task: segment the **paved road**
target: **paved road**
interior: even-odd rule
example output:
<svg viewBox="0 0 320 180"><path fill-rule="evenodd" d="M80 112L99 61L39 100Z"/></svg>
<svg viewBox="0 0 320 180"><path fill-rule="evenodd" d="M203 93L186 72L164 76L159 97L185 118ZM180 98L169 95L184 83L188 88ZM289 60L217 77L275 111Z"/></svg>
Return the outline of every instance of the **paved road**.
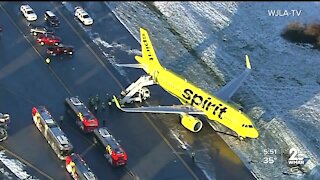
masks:
<svg viewBox="0 0 320 180"><path fill-rule="evenodd" d="M116 138L120 140L122 145L129 155L128 165L123 168L112 168L103 157L102 150L93 145L90 136L83 135L75 126L73 121L65 114L63 99L68 96L77 95L85 101L91 96L98 94L103 98L106 93L113 94L120 92L122 84L126 85L126 81L108 64L103 61L104 55L100 52L92 49L97 49L90 40L85 36L84 32L70 14L61 5L43 2L34 2L30 3L39 16L38 23L43 23L43 14L46 9L56 9L61 21L61 28L56 30L56 34L60 36L65 44L72 44L76 50L75 55L71 58L53 58L51 65L44 64L45 54L45 47L39 46L28 32L27 22L19 14L20 3L9 3L1 2L1 20L4 30L4 34L1 40L1 63L0 79L1 87L0 94L2 102L0 108L4 112L12 114L12 121L9 132L10 138L2 144L4 148L9 150L30 163L34 171L41 172L42 178L65 179L69 177L64 169L63 162L59 161L44 139L32 123L31 116L31 107L37 105L45 105L57 120L62 113L65 117L62 128L75 146L75 151L81 154L97 176L101 179L132 179L136 176L142 179L192 179L196 178L203 179L203 175L198 168L174 153L175 149L161 134L159 129L150 122L150 117L143 114L125 114L116 110L110 115L102 111L98 112L97 117L101 119L107 119L107 125Z"/></svg>
<svg viewBox="0 0 320 180"><path fill-rule="evenodd" d="M70 179L64 168L64 163L58 159L32 122L31 115L31 107L37 105L45 105L57 120L61 114L65 116L62 128L75 147L75 151L81 154L98 178L103 179L206 179L204 175L187 154L181 152L177 142L169 136L169 128L161 121L170 120L177 121L177 116L166 116L162 115L123 113L115 109L103 111L99 110L96 116L101 120L106 119L107 126L115 137L120 140L122 145L129 155L128 166L121 168L112 168L103 157L103 151L93 144L90 135L84 135L76 127L73 121L67 116L63 102L65 97L76 95L87 102L88 98L98 94L102 98L106 98L106 94L118 94L128 83L125 77L121 76L118 71L113 68L99 48L95 45L69 11L59 2L29 2L38 15L37 23L44 24L43 15L46 9L53 9L61 20L61 27L55 31L62 38L63 43L73 45L76 51L72 58L65 57L61 58L55 56L49 66L43 62L46 57L45 48L38 45L28 31L27 23L19 13L20 3L11 3L1 2L0 21L4 29L0 42L0 52L1 56L0 67L0 106L1 112L7 112L11 114L12 120L9 131L9 139L1 144L4 148L17 155L23 161L28 163L30 174L34 173L39 179ZM217 179L253 179L249 172L243 165L239 159L212 129L207 126L200 133L188 135L195 140L194 145L199 148L203 148L203 142L207 142L211 147L210 161L214 162L213 170L216 174ZM114 16L104 3L97 2L93 7L91 2L81 4L91 12L95 18L103 17L92 26L84 29L101 34L109 42L115 41L119 43L124 43L135 49L140 49L139 44ZM161 104L173 103L172 97L158 87L153 87L151 92L155 94L151 102L156 98L162 97ZM117 58L121 59L123 63L133 62L133 55L115 48L111 53ZM130 82L136 80L143 72L139 70L128 70Z"/></svg>

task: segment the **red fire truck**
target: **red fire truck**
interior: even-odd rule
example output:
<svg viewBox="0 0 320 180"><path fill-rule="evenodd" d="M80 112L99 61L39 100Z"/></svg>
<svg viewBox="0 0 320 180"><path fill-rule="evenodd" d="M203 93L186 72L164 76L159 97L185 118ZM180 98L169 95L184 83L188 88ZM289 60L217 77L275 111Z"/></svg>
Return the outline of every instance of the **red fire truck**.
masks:
<svg viewBox="0 0 320 180"><path fill-rule="evenodd" d="M59 159L64 160L66 156L71 154L73 150L73 146L63 132L46 108L46 107L42 106L32 107L32 114L33 120L36 126L39 130L44 136L49 144L52 148L59 158Z"/></svg>
<svg viewBox="0 0 320 180"><path fill-rule="evenodd" d="M67 170L73 178L73 179L78 180L97 180L97 178L94 174L89 167L81 157L79 154L74 153L66 157L66 168Z"/></svg>
<svg viewBox="0 0 320 180"><path fill-rule="evenodd" d="M78 97L69 97L71 98L66 98L65 101L67 108L68 113L76 120L76 124L79 126L82 131L86 133L91 132L98 127L98 120L90 111L79 99Z"/></svg>
<svg viewBox="0 0 320 180"><path fill-rule="evenodd" d="M105 127L100 127L102 128L95 129L94 132L94 138L103 148L105 152L104 156L107 158L108 162L114 166L117 166L126 165L127 161L127 155L126 153L121 146L109 132L107 128Z"/></svg>

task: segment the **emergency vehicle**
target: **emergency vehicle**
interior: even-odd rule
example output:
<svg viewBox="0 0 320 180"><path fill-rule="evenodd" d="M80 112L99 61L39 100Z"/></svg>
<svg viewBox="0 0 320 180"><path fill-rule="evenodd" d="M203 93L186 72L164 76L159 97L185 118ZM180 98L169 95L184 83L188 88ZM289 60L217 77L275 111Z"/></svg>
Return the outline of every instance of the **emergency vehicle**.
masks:
<svg viewBox="0 0 320 180"><path fill-rule="evenodd" d="M107 158L108 162L114 166L117 166L126 165L127 161L127 155L126 153L121 146L109 132L107 128L105 127L100 127L102 128L95 129L94 132L94 140L98 142L103 148L106 153L103 155Z"/></svg>
<svg viewBox="0 0 320 180"><path fill-rule="evenodd" d="M91 170L86 163L81 157L79 154L74 153L66 157L66 168L68 172L69 172L73 179L78 180L97 180L97 178L93 172Z"/></svg>
<svg viewBox="0 0 320 180"><path fill-rule="evenodd" d="M86 133L91 132L98 127L98 120L84 104L80 101L78 97L69 97L71 98L66 98L65 101L67 108L68 113L76 120L76 124L79 126L82 131Z"/></svg>
<svg viewBox="0 0 320 180"><path fill-rule="evenodd" d="M38 106L32 108L32 114L33 120L36 126L39 130L44 136L54 151L57 155L59 159L63 160L67 157L66 156L71 154L73 150L73 146L63 132L46 108L45 106Z"/></svg>
<svg viewBox="0 0 320 180"><path fill-rule="evenodd" d="M76 8L75 6L75 15L74 13L75 17L76 17L85 25L87 25L85 26L91 25L93 24L93 20L85 10L81 7L77 6Z"/></svg>

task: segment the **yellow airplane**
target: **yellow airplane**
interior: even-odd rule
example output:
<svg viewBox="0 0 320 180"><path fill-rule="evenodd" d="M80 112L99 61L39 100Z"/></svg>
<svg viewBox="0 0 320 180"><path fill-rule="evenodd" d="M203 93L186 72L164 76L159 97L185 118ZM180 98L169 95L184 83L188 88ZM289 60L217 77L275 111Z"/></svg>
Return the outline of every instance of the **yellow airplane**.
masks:
<svg viewBox="0 0 320 180"><path fill-rule="evenodd" d="M229 104L231 96L234 94L241 84L250 73L251 67L248 55L246 55L246 69L240 76L234 79L227 84L216 93L215 96L208 93L163 67L161 65L158 60L147 31L140 27L141 44L142 50L142 56L135 56L135 59L141 64L119 64L118 66L137 68L142 68L147 74L151 76L154 82L159 85L168 92L179 99L182 105L164 106L155 106L132 108L122 108L118 100L114 95L113 97L117 107L121 110L127 112L140 112L163 113L171 113L180 114L181 118L181 123L184 127L193 132L197 132L201 130L202 126L202 121L191 115L205 115L209 120L213 120L222 124L235 132L241 138L258 138L259 134L249 117L240 110Z"/></svg>

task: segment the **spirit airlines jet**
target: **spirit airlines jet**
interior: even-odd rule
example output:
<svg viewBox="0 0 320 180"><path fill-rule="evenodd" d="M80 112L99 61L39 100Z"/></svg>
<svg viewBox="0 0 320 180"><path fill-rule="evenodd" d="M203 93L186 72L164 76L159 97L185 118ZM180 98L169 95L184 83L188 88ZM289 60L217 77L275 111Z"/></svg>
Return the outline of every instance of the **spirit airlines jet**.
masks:
<svg viewBox="0 0 320 180"><path fill-rule="evenodd" d="M151 76L154 83L159 85L168 92L179 99L182 105L164 106L153 106L133 108L125 108L120 106L120 104L115 96L113 98L118 108L126 112L140 112L163 113L171 113L180 114L181 119L181 123L184 127L193 132L197 132L201 130L202 126L202 121L191 115L205 115L209 120L213 120L222 124L237 133L240 138L257 138L259 134L249 117L241 111L229 104L231 96L234 94L241 84L250 73L251 67L249 58L246 54L246 69L242 74L231 81L227 84L214 95L208 93L163 67L161 65L158 60L147 31L140 27L141 44L142 48L142 56L135 56L135 59L141 64L119 64L118 66L137 68L142 68L145 72Z"/></svg>

